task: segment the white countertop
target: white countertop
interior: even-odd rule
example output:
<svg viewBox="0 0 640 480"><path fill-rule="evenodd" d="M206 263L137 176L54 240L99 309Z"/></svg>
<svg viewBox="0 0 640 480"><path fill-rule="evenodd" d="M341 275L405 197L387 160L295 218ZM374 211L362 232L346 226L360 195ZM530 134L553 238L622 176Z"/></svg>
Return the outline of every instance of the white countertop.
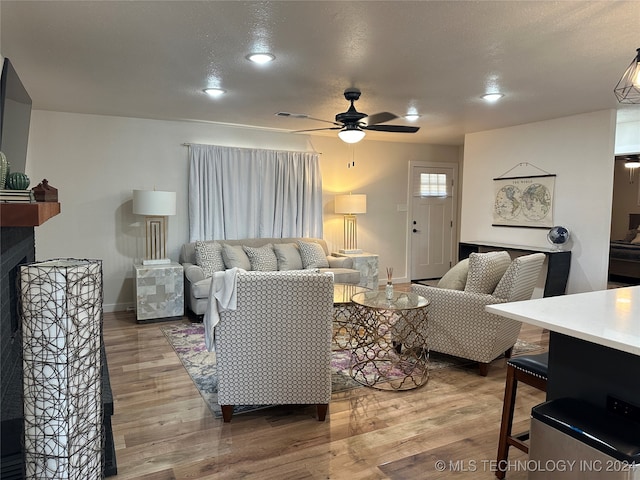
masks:
<svg viewBox="0 0 640 480"><path fill-rule="evenodd" d="M640 356L640 286L630 287L536 299L532 300L487 306L486 311L591 342Z"/></svg>

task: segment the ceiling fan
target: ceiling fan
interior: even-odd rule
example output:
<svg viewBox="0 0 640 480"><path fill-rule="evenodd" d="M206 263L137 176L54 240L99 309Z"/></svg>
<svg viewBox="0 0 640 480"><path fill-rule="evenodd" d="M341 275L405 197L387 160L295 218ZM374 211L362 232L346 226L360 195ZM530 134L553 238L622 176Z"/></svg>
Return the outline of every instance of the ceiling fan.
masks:
<svg viewBox="0 0 640 480"><path fill-rule="evenodd" d="M325 130L340 130L338 134L343 141L347 143L356 143L364 138L366 130L385 132L402 133L416 133L420 128L415 126L393 125L381 125L381 124L399 117L389 112L382 112L371 115L357 111L353 103L361 97L361 91L357 88L347 88L344 92L345 99L350 102L350 107L346 112L340 113L335 116L335 121L331 121L314 118L304 114L294 114L286 112L276 112L276 116L302 118L334 124L333 127L299 130L293 133L298 133Z"/></svg>

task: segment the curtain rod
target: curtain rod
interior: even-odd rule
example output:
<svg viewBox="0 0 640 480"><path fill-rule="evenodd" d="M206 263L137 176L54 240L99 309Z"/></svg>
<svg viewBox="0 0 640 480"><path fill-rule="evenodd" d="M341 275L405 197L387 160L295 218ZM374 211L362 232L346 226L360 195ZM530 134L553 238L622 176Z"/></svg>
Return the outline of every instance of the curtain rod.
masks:
<svg viewBox="0 0 640 480"><path fill-rule="evenodd" d="M296 151L284 150L266 149L258 149L260 150L278 151L296 153L315 153L322 156L322 152L318 152L314 150L310 151ZM222 145L206 144L186 143L186 142L181 144L181 146L189 147L193 145L218 146ZM259 148L244 147L224 146L223 146L221 147L230 148L255 149Z"/></svg>

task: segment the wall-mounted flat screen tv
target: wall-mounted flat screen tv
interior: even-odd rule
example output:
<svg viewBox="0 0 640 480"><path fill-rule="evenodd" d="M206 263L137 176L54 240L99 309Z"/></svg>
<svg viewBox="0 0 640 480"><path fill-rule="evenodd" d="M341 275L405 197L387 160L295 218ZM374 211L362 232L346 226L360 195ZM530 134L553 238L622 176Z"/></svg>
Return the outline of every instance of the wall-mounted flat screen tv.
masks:
<svg viewBox="0 0 640 480"><path fill-rule="evenodd" d="M5 57L0 82L0 149L6 156L10 164L11 172L25 172L32 101L9 59Z"/></svg>

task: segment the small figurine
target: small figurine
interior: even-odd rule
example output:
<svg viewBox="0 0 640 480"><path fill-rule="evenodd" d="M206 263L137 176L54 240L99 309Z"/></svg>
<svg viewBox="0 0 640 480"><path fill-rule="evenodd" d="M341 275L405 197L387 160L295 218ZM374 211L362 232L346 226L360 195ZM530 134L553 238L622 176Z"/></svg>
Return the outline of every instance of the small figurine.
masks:
<svg viewBox="0 0 640 480"><path fill-rule="evenodd" d="M43 179L41 183L32 188L36 202L58 202L58 190L54 187L50 186L47 179Z"/></svg>

